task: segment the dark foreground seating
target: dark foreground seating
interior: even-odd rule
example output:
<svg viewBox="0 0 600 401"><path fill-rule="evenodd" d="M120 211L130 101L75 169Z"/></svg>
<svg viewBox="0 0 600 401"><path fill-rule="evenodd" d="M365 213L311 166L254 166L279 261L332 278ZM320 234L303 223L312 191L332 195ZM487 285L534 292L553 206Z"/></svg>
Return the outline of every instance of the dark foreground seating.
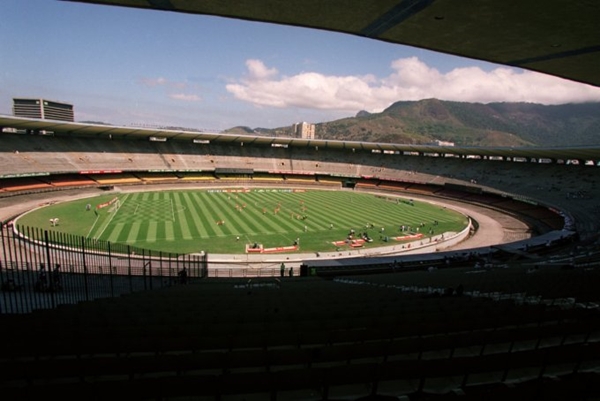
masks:
<svg viewBox="0 0 600 401"><path fill-rule="evenodd" d="M0 316L3 329L0 340L0 391L4 399L30 399L56 397L62 399L197 399L216 400L237 399L306 400L412 399L561 399L591 399L600 395L597 370L600 365L600 321L597 310L588 303L517 302L512 298L482 296L469 287L462 295L437 293L432 285L422 286L432 278L430 271L384 276L362 276L358 279L327 280L312 278L244 281L209 279L193 284L84 303L21 315ZM466 278L466 271L444 272L447 282ZM508 271L504 286L510 286L514 272ZM477 282L484 289L486 282L480 274ZM502 270L493 279L502 284ZM556 285L548 279L540 287ZM413 289L398 284L409 281Z"/></svg>

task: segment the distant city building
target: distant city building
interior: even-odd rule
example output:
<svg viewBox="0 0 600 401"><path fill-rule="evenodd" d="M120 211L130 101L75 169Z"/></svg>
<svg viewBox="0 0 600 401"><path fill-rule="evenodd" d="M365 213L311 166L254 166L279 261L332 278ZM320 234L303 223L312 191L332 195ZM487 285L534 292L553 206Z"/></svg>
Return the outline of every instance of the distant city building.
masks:
<svg viewBox="0 0 600 401"><path fill-rule="evenodd" d="M293 133L295 137L305 139L315 139L315 125L304 122L300 123L297 123L293 125Z"/></svg>
<svg viewBox="0 0 600 401"><path fill-rule="evenodd" d="M65 103L43 99L19 98L13 98L13 115L17 117L66 121L73 122L74 118L73 105Z"/></svg>

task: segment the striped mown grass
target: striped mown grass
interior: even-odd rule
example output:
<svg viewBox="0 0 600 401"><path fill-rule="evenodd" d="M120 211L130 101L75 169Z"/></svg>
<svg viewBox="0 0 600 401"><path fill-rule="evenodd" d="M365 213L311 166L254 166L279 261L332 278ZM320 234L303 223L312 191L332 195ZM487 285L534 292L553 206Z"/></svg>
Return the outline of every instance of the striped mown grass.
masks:
<svg viewBox="0 0 600 401"><path fill-rule="evenodd" d="M266 248L292 245L297 240L300 252L333 251L347 246L336 246L332 242L345 240L352 229L356 234L365 233L374 241L363 246L370 247L389 245L390 237L402 236L401 225L426 236L462 230L468 224L465 216L441 206L394 196L341 191L279 189L253 189L184 190L114 194L47 206L31 212L19 219L18 225L45 228L113 242L133 245L137 247L168 252L189 253L203 251L215 253L244 253L246 244L260 243ZM50 218L59 218L59 225L52 228L49 222ZM115 199L119 201L99 209L95 207Z"/></svg>

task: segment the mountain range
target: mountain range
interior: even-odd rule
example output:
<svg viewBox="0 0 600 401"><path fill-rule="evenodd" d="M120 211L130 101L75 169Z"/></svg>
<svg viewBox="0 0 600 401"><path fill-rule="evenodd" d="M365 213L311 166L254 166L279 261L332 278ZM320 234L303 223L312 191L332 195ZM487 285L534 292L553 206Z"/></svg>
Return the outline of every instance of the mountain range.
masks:
<svg viewBox="0 0 600 401"><path fill-rule="evenodd" d="M354 117L315 124L315 138L336 140L412 144L428 144L437 141L452 142L458 146L587 146L600 144L600 103L588 103L553 105L546 105L530 103L476 103L445 101L434 99L428 99L417 101L398 101L379 113L360 112ZM292 136L292 126L270 129L262 128L234 127L224 132L230 133L246 133L282 137Z"/></svg>

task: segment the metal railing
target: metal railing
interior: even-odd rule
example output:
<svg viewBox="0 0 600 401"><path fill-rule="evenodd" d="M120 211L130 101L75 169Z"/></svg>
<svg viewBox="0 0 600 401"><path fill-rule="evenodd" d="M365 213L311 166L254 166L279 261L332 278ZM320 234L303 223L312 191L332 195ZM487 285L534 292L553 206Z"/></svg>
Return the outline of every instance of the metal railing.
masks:
<svg viewBox="0 0 600 401"><path fill-rule="evenodd" d="M185 283L207 276L206 254L180 254L155 251L53 231L3 224L0 228L0 314L17 313L27 313L37 309L54 308L61 304L71 304L106 297L116 297L124 294L167 287L179 283Z"/></svg>

